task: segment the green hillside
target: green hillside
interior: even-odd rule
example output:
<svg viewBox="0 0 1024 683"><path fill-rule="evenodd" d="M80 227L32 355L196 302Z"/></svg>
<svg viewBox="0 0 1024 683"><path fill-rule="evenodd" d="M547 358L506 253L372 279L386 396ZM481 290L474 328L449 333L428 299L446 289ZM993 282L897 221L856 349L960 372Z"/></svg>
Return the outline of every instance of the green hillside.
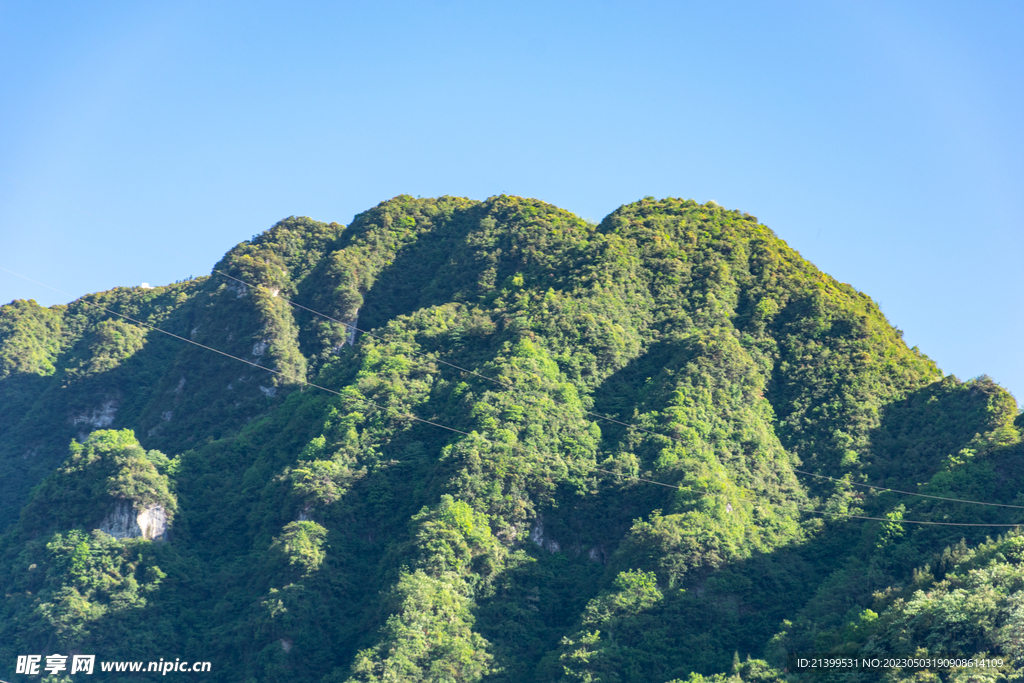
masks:
<svg viewBox="0 0 1024 683"><path fill-rule="evenodd" d="M209 660L211 672L167 674L187 680L353 682L392 681L658 683L707 680L832 680L829 674L788 671L792 653L1001 656L1009 662L988 681L1018 675L1010 659L1024 650L1024 540L1011 525L1024 522L1024 421L1013 397L986 376L962 383L905 342L868 296L818 271L751 215L685 200L648 198L622 207L596 225L546 203L517 197L416 199L401 195L355 217L348 227L292 217L231 250L209 276L154 289L120 288L49 308L18 300L0 309L0 679L37 680L14 672L19 654L97 654L97 660ZM892 671L885 680L966 680L977 671ZM96 680L157 680L162 674L103 673ZM841 680L879 680L879 673L852 672ZM79 680L68 671L41 680Z"/></svg>

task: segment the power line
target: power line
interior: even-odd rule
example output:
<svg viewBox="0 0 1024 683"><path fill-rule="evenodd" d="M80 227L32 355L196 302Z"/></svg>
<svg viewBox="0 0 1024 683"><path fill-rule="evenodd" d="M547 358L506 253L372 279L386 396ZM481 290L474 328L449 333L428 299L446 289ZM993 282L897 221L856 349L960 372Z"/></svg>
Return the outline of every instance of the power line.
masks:
<svg viewBox="0 0 1024 683"><path fill-rule="evenodd" d="M1018 505L1007 505L999 503L986 503L955 498L945 498L941 496L931 496L927 494L917 494L893 488L888 488L839 479L801 470L793 469L796 473L840 482L851 483L856 486L864 486L893 493L952 502L1024 510L1024 506ZM430 357L427 353L409 349L410 354L424 357L443 365L493 383L512 391L519 392L516 387L508 383L492 377L487 376L457 365L452 362L438 358ZM388 344L386 338L361 329L352 324L305 306L284 297L279 297L286 303L324 318L350 329ZM605 415L584 410L583 414L655 436L666 438L680 443L684 442L681 438L667 434L659 433L643 427L611 418ZM252 289L261 288L267 289L262 285L252 285L214 267L213 271L233 281ZM553 400L557 401L557 397L550 393L544 392ZM656 481L648 481L665 486L672 486ZM873 519L873 517L864 517L864 519Z"/></svg>
<svg viewBox="0 0 1024 683"><path fill-rule="evenodd" d="M386 338L358 328L355 324L340 320L300 304L284 297L278 297L285 303L331 321L345 326L377 340L388 343ZM439 358L430 358L430 360L493 383L510 390L517 390L514 386L495 378L490 377ZM659 436L681 442L678 438L658 433L640 426L630 424L605 415L583 410L584 414L631 429L635 429L655 436ZM80 208L72 205L36 188L30 188L49 198L93 219L126 233L132 233L106 220L93 215ZM213 272L250 288L256 288L263 285L253 285L213 267ZM35 281L8 270L9 272L68 296L72 295ZM409 349L410 354L429 358L427 354ZM171 253L176 253L159 242L153 242L160 248ZM8 180L24 186L24 184L3 173ZM548 392L548 396L557 402L557 398ZM182 338L191 343L196 343L191 340ZM244 359L238 359L247 363Z"/></svg>
<svg viewBox="0 0 1024 683"><path fill-rule="evenodd" d="M844 513L839 513L795 507L791 508L802 512L846 518L860 519L885 522L927 525L969 527L1017 527L1021 524L998 524L941 522L882 518ZM676 489L707 496L718 494L688 488L610 471L594 467L594 470L639 481ZM766 501L768 505L787 509L786 505ZM738 499L750 502L754 502L749 498L737 496Z"/></svg>
<svg viewBox="0 0 1024 683"><path fill-rule="evenodd" d="M388 344L388 340L384 337L362 329L353 324L333 317L302 305L278 295L281 300L290 305L339 324ZM514 386L498 379L487 376L439 358L429 358L430 360L496 384L510 390L517 390ZM640 430L656 436L661 436L672 439L673 437L665 435L603 415L584 410L584 414L626 427ZM211 271L251 288L266 287L262 285L253 285L215 268ZM428 354L410 349L409 354L417 356L429 357ZM555 399L551 394L547 394L550 398Z"/></svg>
<svg viewBox="0 0 1024 683"><path fill-rule="evenodd" d="M852 515L844 513L833 513L825 511L810 510L801 508L796 508L801 511L809 513L818 514L829 515L837 517L870 520L891 523L946 526L965 527L1020 527L1021 523L1013 524L964 523L950 522L941 522L914 520L894 519L856 515Z"/></svg>
<svg viewBox="0 0 1024 683"><path fill-rule="evenodd" d="M946 501L988 506L1024 509L1024 506L991 503L931 495L872 486L855 482L847 482L822 475L794 469L795 473L878 490ZM284 297L279 297L284 303L341 325L382 342L389 343L386 338L358 327L353 323L338 319L300 304ZM410 349L409 354L422 357L503 387L508 390L518 392L517 388L510 384L439 358L432 358L426 353ZM583 414L630 429L636 430L653 436L665 438L680 443L684 443L680 438L660 433L641 426L621 421L606 415L584 410ZM36 191L81 213L123 232L129 232L110 222L87 213L37 189ZM251 289L266 287L262 285L254 285L213 267L213 272ZM153 242L162 249L171 253L176 253L159 242ZM548 392L543 392L557 403L558 398ZM4 174L9 180L17 181ZM73 295L61 292L67 296Z"/></svg>
<svg viewBox="0 0 1024 683"><path fill-rule="evenodd" d="M295 376L258 365L251 361L161 329L155 326L139 321L129 315L89 302L83 298L77 300L84 304L123 318L132 323L232 359L261 370L290 379L301 384L323 390L346 399L353 398L385 411L389 410L381 404L364 397L347 395L333 389L307 381ZM925 524L939 526L1019 526L1019 524L988 524L961 522L940 522L906 519L890 519L882 517L870 517L863 515L854 515L801 508L790 508L778 503L766 502L771 506L786 509L795 509L801 512L838 517L910 524ZM594 467L593 471L601 472L670 488L674 488L703 496L714 496L715 494L659 481ZM398 415L435 427L467 436L473 435L459 429L421 418L408 413ZM1 270L40 286L66 296L74 296L66 292L34 280L0 265ZM741 497L736 497L746 501L752 500Z"/></svg>
<svg viewBox="0 0 1024 683"><path fill-rule="evenodd" d="M988 506L1024 509L1024 506L1019 506L958 499L904 491L835 479L827 476L794 469L795 473L873 489L946 501ZM102 309L112 314L120 316L144 326L151 328L190 343L251 365L288 378L306 385L322 389L340 396L338 392L251 362L203 345L193 341L162 330L107 309ZM506 382L490 377L439 358L430 358L428 354L409 349L411 355L426 357L433 362L437 362L457 370L496 384L510 391L517 391L516 387ZM307 307L284 297L278 297L289 305L342 325L388 344L387 338L359 328L355 324L344 321ZM659 433L641 426L627 423L605 415L585 410L581 410L585 414L629 429L633 429L650 435L664 438L684 444L682 439L670 435ZM129 232L108 221L91 215L78 207L72 206L51 195L36 189L36 191L85 215L89 215L94 219L124 232ZM266 287L262 285L253 285L215 268L211 271L250 288ZM430 424L468 436L465 432L407 414L406 416L418 421ZM4 268L5 271L70 297L70 294L20 275ZM635 477L630 477L637 480L668 487L681 488L651 480L645 480ZM380 408L384 407L364 398L359 398L365 402ZM176 253L157 241L159 247L171 253ZM557 402L557 397L544 391L548 397ZM951 524L934 522L913 522L925 524ZM11 181L22 184L16 180L4 174ZM865 519L881 519L868 517L857 517ZM985 526L1008 526L1006 525L981 525ZM81 299L84 303L98 307ZM817 512L819 511L803 510L807 512ZM819 514L833 514L823 512Z"/></svg>
<svg viewBox="0 0 1024 683"><path fill-rule="evenodd" d="M179 340L243 363L292 380L304 385L317 388L345 399L355 399L386 411L386 407L366 398L352 396L252 362L172 333L113 310L87 301L82 297L79 302ZM1021 525L1015 524L992 524L937 522L914 520L897 520L807 509L798 507L793 508L777 503L766 501L768 505L785 509L794 509L801 512L847 518L862 519L876 521L926 525L980 527L1016 527ZM703 495L717 495L711 492L704 492L630 475L626 475L599 468L592 468L593 470L646 483L687 491ZM473 434L407 413L399 413L399 416L407 418L469 437ZM0 266L1 270L67 296L73 295ZM741 500L752 501L750 499L738 496Z"/></svg>
<svg viewBox="0 0 1024 683"><path fill-rule="evenodd" d="M387 343L386 338L362 329L353 324L325 314L278 295L280 299L289 305L342 325L378 340ZM28 188L90 218L127 234L137 235L106 220L36 188ZM666 435L604 415L585 410L584 414L631 429L681 442L678 438ZM431 358L431 360L514 391L514 386L495 378L490 377L439 358ZM213 267L212 272L251 288L263 287L263 285L254 285ZM152 242L168 253L181 255L160 242ZM2 174L10 181L25 187L25 184L7 175ZM410 349L409 354L427 357L428 354ZM550 393L546 395L557 401ZM61 292L67 296L73 295Z"/></svg>
<svg viewBox="0 0 1024 683"><path fill-rule="evenodd" d="M332 389L318 385L293 375L269 368L183 337L99 305L89 302L82 298L79 302L125 319L134 323L232 359L294 381L301 384L317 388L346 399L352 399L359 400L386 411L388 408L366 398L347 395ZM405 417L466 436L471 436L471 434L407 413L398 415ZM74 296L63 291L32 279L0 266L0 269L29 281L67 296Z"/></svg>
<svg viewBox="0 0 1024 683"><path fill-rule="evenodd" d="M946 501L968 503L978 505L1010 508L1019 509L1024 509L1024 506L1020 506L976 501L938 496L920 493L903 491L844 480L804 471L794 469L793 471L800 474L830 480L836 482L858 486L881 491L891 492Z"/></svg>

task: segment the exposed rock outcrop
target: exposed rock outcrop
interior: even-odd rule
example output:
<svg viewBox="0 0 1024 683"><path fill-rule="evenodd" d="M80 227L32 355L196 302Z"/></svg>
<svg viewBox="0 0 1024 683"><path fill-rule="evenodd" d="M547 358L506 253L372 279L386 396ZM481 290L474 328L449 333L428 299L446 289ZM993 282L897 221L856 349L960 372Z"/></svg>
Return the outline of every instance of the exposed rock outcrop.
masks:
<svg viewBox="0 0 1024 683"><path fill-rule="evenodd" d="M351 346L354 346L354 344L356 333L356 327L358 324L358 309L356 309L352 320L348 322L347 329L347 336L346 343Z"/></svg>
<svg viewBox="0 0 1024 683"><path fill-rule="evenodd" d="M90 413L85 413L71 417L71 421L73 425L85 424L96 429L103 429L108 427L113 423L119 403L114 399L108 399Z"/></svg>
<svg viewBox="0 0 1024 683"><path fill-rule="evenodd" d="M530 539L539 546L552 554L561 550L560 544L555 540L545 536L543 516L538 516L534 526L530 533Z"/></svg>
<svg viewBox="0 0 1024 683"><path fill-rule="evenodd" d="M158 505L140 509L131 500L119 500L100 524L98 529L118 539L129 538L145 538L151 540L165 540L169 529L166 510L162 506Z"/></svg>

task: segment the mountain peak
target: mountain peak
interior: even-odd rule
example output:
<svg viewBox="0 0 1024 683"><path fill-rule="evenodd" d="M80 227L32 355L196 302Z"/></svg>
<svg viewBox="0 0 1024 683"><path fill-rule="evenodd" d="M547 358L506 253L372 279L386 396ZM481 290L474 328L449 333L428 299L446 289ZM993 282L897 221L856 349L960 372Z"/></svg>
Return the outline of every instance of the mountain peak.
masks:
<svg viewBox="0 0 1024 683"><path fill-rule="evenodd" d="M1020 420L1014 398L988 379L960 383L906 343L868 296L818 270L750 214L692 200L647 197L619 208L597 224L537 199L500 195L483 200L398 196L357 215L348 227L292 215L229 251L208 277L156 289L123 288L50 309L19 301L0 308L0 579L11 601L0 631L3 652L85 650L142 661L155 637L173 651L219 662L222 680L428 680L527 681L573 678L663 682L689 672L724 673L740 649L755 658L732 666L743 677L782 675L785 647L831 647L882 632L841 616L868 609L873 591L906 584L908 572L962 537L982 544L986 528L932 526L913 532L901 521L993 523L1016 520L1014 508L966 508L945 498L1014 504L1020 477ZM171 512L169 543L100 532L112 498L135 501L127 516L159 506ZM126 434L124 464L101 472L82 455ZM127 314L156 328L139 327L102 309ZM941 565L960 572L967 550ZM939 499L889 493L920 490ZM905 618L894 602L886 619Z"/></svg>

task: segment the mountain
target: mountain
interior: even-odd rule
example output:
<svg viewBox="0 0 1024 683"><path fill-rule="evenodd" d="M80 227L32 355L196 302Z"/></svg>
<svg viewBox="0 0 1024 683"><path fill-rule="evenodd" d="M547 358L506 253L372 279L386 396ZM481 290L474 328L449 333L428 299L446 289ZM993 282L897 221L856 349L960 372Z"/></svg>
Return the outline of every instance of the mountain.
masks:
<svg viewBox="0 0 1024 683"><path fill-rule="evenodd" d="M962 383L905 342L868 296L818 271L751 215L685 200L644 198L593 224L541 201L505 196L482 200L399 196L357 216L349 226L292 217L232 249L206 277L150 289L119 288L49 308L19 300L0 308L0 657L10 681L19 655L96 654L96 680L154 680L155 673L103 672L99 661L209 661L210 672L172 675L203 681L526 681L818 680L822 673L796 671L793 653L859 653L1005 656L1004 674L1024 641L1024 540L1011 525L1024 521L1024 421L1012 396L986 376ZM886 680L919 680L921 674L891 670Z"/></svg>

